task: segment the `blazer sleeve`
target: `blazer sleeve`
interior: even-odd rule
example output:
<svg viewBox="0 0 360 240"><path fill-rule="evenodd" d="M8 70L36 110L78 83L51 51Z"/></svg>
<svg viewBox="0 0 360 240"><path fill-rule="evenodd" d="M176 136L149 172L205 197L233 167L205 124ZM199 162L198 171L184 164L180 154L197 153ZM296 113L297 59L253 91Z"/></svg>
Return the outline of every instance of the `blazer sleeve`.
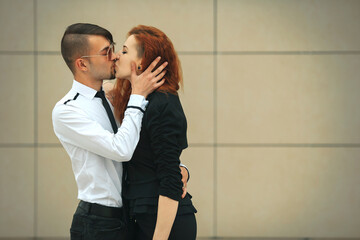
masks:
<svg viewBox="0 0 360 240"><path fill-rule="evenodd" d="M182 189L183 185L181 179L182 178L179 166L180 162L180 155L184 147L179 143L181 143L180 139L185 136L186 139L186 120L181 105L175 101L175 103L170 97L163 95L160 99L160 101L155 101L155 105L151 107L149 106L147 114L147 129L149 133L151 146L155 156L156 175L160 182L159 190L159 194L170 198L177 201L181 201Z"/></svg>

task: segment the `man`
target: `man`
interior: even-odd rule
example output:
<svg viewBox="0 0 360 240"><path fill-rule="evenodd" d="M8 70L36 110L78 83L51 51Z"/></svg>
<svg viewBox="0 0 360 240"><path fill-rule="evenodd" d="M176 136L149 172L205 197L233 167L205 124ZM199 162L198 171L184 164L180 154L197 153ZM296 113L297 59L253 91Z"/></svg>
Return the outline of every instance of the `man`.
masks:
<svg viewBox="0 0 360 240"><path fill-rule="evenodd" d="M73 87L55 106L52 114L54 130L56 135L71 158L72 166L78 188L79 205L74 215L71 230L71 239L92 239L96 237L103 239L125 239L125 229L123 205L121 196L122 182L122 162L130 160L138 142L142 119L147 103L146 97L155 89L162 85L166 62L155 70L154 69L160 59L158 58L138 77L135 72L135 66L132 64L132 75L131 79L132 91L122 124L119 128L112 113L112 108L104 96L102 85L104 79L113 79L115 75L114 64L117 58L114 52L114 43L111 33L107 30L96 25L79 23L68 26L61 41L61 50L63 58L74 75Z"/></svg>

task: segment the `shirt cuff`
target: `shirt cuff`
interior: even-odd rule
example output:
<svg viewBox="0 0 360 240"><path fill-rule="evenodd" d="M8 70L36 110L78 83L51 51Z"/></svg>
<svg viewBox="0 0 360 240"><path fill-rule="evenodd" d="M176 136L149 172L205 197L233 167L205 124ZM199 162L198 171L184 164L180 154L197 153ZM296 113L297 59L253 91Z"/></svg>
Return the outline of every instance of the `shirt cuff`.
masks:
<svg viewBox="0 0 360 240"><path fill-rule="evenodd" d="M131 94L127 106L132 106L139 107L145 111L146 109L146 105L147 107L148 101L143 97L145 96L135 94Z"/></svg>

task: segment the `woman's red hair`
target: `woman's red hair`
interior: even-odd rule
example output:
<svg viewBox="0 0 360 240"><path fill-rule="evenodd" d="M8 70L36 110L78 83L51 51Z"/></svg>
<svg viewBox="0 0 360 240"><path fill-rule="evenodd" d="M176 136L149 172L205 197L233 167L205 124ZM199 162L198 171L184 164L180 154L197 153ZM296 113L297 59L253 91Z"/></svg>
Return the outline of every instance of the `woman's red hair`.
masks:
<svg viewBox="0 0 360 240"><path fill-rule="evenodd" d="M141 63L143 71L148 68L148 67L156 57L161 56L161 61L156 65L155 69L165 62L169 62L166 68L167 71L164 77L165 81L163 85L155 91L168 92L176 95L179 88L179 84L182 84L182 75L180 62L176 52L171 41L163 32L156 28L150 26L138 25L129 31L128 36L134 35L137 42L138 57L143 58ZM122 122L128 101L131 94L131 83L127 80L117 79L115 86L111 93L113 97L114 111L115 117L121 122Z"/></svg>

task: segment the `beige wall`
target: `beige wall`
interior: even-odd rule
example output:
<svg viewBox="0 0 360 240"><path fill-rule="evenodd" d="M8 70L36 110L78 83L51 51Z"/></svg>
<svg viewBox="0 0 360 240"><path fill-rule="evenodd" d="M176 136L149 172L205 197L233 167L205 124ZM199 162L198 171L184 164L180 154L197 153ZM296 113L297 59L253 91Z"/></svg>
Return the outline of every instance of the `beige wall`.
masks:
<svg viewBox="0 0 360 240"><path fill-rule="evenodd" d="M124 41L126 32L137 24L153 25L163 30L172 39L182 61L185 89L181 97L188 120L189 148L183 153L182 160L191 170L189 188L198 211L198 235L205 237L360 237L360 107L360 0L233 0L129 1L111 0L100 1L78 0L0 0L0 67L1 77L0 100L0 237L66 237L77 201L75 183L68 157L52 132L51 111L56 101L62 97L71 86L72 76L60 56L60 39L67 25L76 22L89 22L98 24L110 30L119 45Z"/></svg>

